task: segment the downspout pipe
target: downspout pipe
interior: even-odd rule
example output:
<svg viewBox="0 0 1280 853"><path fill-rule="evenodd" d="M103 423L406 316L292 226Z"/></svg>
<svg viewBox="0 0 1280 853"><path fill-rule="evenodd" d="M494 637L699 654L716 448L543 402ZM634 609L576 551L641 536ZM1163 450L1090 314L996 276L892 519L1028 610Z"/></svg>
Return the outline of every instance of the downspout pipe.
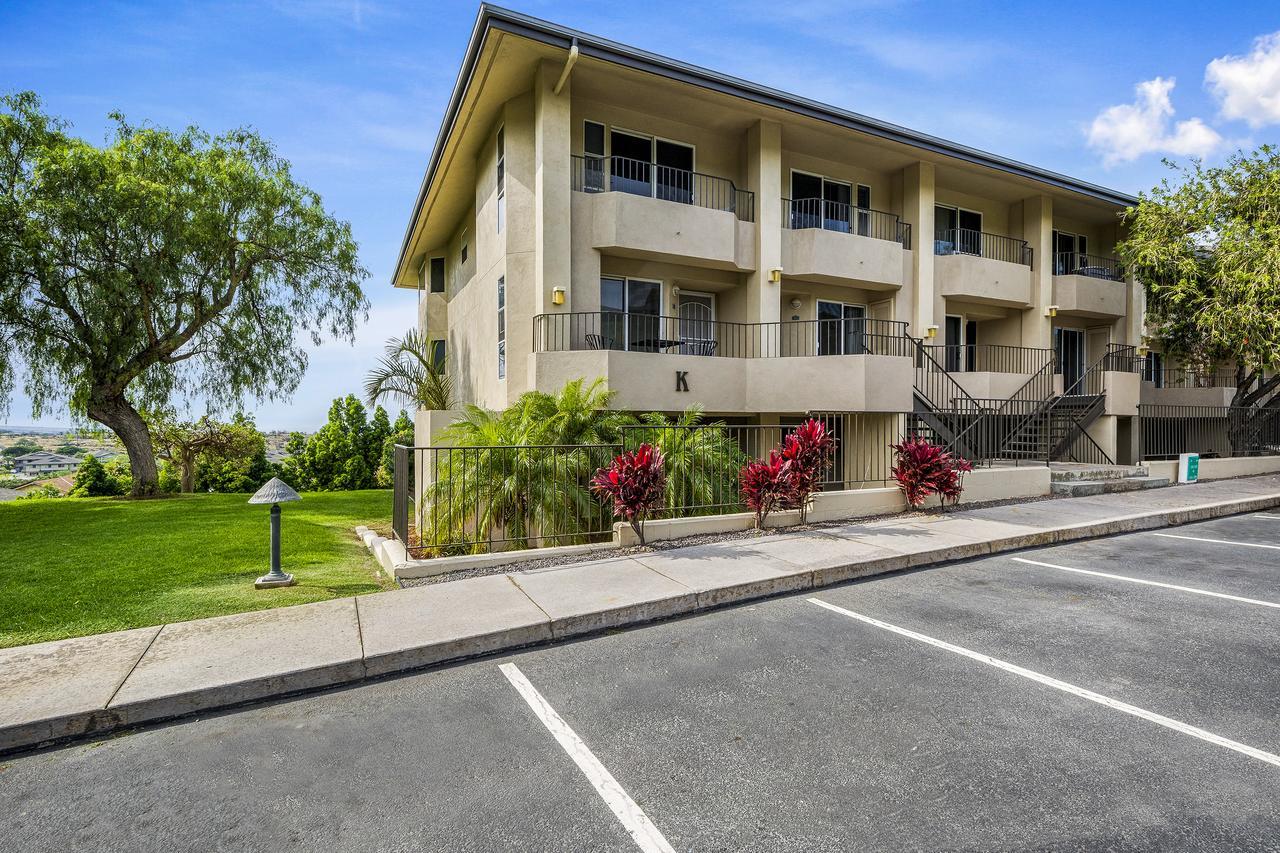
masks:
<svg viewBox="0 0 1280 853"><path fill-rule="evenodd" d="M579 57L580 53L576 36L572 41L567 59L561 74L554 87L553 93L558 96L561 92L570 75L571 72Z"/></svg>

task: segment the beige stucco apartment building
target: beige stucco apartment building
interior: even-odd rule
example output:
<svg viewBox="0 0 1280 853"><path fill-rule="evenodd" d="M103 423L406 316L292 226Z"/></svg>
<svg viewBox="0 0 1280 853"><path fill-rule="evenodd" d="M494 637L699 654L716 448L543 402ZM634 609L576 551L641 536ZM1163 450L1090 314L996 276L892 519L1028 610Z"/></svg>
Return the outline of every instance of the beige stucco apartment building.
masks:
<svg viewBox="0 0 1280 853"><path fill-rule="evenodd" d="M811 412L882 413L887 418L960 400L996 408L1047 368L1059 393L1110 351L1135 353L1142 336L1143 293L1114 259L1121 210L1136 200L1125 194L504 10L482 6L399 256L394 284L420 290L419 327L442 345L460 400L499 410L529 389L555 390L574 377L604 377L620 408L675 412L696 401L715 416L773 424ZM1137 412L1139 376L1107 370L1107 400L1089 431L1117 462L1134 454L1126 420ZM427 444L440 421L421 417L418 444Z"/></svg>

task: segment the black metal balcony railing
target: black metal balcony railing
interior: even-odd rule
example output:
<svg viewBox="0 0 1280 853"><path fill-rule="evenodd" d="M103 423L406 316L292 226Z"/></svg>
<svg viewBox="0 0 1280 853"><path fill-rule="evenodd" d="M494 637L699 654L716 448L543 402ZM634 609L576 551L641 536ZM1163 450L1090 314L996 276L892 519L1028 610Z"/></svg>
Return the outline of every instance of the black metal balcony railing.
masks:
<svg viewBox="0 0 1280 853"><path fill-rule="evenodd" d="M763 358L866 354L908 356L912 353L904 322L859 318L758 323L742 323L607 311L536 315L534 319L534 347L536 352L607 350L737 358Z"/></svg>
<svg viewBox="0 0 1280 853"><path fill-rule="evenodd" d="M821 229L859 235L899 243L906 249L911 249L911 225L902 222L897 215L873 209L856 207L819 198L792 199L782 198L783 227L789 229Z"/></svg>
<svg viewBox="0 0 1280 853"><path fill-rule="evenodd" d="M621 192L734 213L739 220L751 222L755 220L753 192L738 188L728 179L618 156L611 157L571 155L572 190L592 193L607 192Z"/></svg>
<svg viewBox="0 0 1280 853"><path fill-rule="evenodd" d="M971 255L1028 266L1032 266L1032 251L1025 240L968 229L943 229L935 231L935 255L952 255L956 254Z"/></svg>
<svg viewBox="0 0 1280 853"><path fill-rule="evenodd" d="M1114 281L1124 281L1124 271L1119 261L1114 258L1075 252L1060 252L1055 255L1054 275L1079 275Z"/></svg>
<svg viewBox="0 0 1280 853"><path fill-rule="evenodd" d="M935 360L941 364L950 372L990 372L1020 374L1035 374L1053 361L1053 350L1046 348L1037 348L1007 345L972 344L968 345L927 345L928 349Z"/></svg>
<svg viewBox="0 0 1280 853"><path fill-rule="evenodd" d="M1200 370L1189 368L1152 368L1149 363L1145 363L1142 372L1143 381L1151 382L1156 388L1174 388L1178 389L1201 388L1237 388L1237 377L1234 369Z"/></svg>

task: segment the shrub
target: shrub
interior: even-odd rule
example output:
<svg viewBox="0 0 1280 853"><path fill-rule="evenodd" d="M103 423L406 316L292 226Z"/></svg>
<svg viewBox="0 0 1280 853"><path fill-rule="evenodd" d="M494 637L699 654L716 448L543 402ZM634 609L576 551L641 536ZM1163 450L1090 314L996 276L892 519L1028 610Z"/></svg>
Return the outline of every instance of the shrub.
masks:
<svg viewBox="0 0 1280 853"><path fill-rule="evenodd" d="M114 496L122 494L129 489L119 482L95 456L86 454L75 475L73 487L69 494L74 497L91 497Z"/></svg>
<svg viewBox="0 0 1280 853"><path fill-rule="evenodd" d="M822 422L811 418L786 437L780 454L788 465L786 506L799 510L801 524L805 522L811 494L821 490L822 477L834 454L835 440Z"/></svg>
<svg viewBox="0 0 1280 853"><path fill-rule="evenodd" d="M912 508L923 506L930 494L939 494L940 505L945 506L947 502L956 503L963 490L962 473L973 470L971 463L961 457L954 456L942 447L922 438L913 437L891 446L897 456L891 472Z"/></svg>
<svg viewBox="0 0 1280 853"><path fill-rule="evenodd" d="M643 546L644 542L644 522L649 513L663 506L665 501L666 473L663 453L645 442L634 451L625 451L614 459L608 468L599 468L591 481L591 487L598 497L612 500L614 515L628 522Z"/></svg>
<svg viewBox="0 0 1280 853"><path fill-rule="evenodd" d="M768 515L773 510L786 505L789 497L789 478L791 465L778 450L770 450L768 457L751 461L740 472L741 493L745 504L755 513L755 529L760 529Z"/></svg>

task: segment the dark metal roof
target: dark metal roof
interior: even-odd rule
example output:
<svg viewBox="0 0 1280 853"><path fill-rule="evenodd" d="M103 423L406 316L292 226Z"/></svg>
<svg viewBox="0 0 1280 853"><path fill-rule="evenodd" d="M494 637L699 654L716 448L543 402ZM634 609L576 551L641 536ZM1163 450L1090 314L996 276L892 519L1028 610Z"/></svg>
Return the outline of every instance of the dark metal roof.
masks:
<svg viewBox="0 0 1280 853"><path fill-rule="evenodd" d="M745 99L882 138L1046 184L1119 206L1131 206L1139 200L1134 196L937 137L737 78L490 4L482 4L415 204L397 264L397 271L404 262L412 234L468 86L487 32L493 28L567 50L576 41L581 54Z"/></svg>

